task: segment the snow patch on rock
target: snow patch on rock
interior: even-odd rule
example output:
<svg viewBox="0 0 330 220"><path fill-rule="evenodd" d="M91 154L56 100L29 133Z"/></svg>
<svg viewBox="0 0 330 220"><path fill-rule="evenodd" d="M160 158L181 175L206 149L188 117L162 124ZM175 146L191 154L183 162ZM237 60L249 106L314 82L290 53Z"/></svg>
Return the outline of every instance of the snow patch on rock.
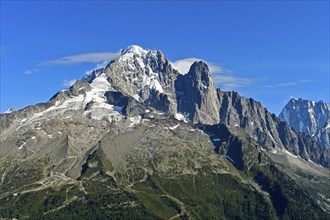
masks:
<svg viewBox="0 0 330 220"><path fill-rule="evenodd" d="M24 142L18 149L20 150L21 149L25 146L27 142Z"/></svg>
<svg viewBox="0 0 330 220"><path fill-rule="evenodd" d="M215 142L220 142L222 140L219 138L212 138L212 141Z"/></svg>
<svg viewBox="0 0 330 220"><path fill-rule="evenodd" d="M285 149L283 149L283 152L288 155L295 158L297 158L299 157L295 155Z"/></svg>
<svg viewBox="0 0 330 220"><path fill-rule="evenodd" d="M180 126L180 124L178 124L176 125L168 128L171 130L174 130Z"/></svg>
<svg viewBox="0 0 330 220"><path fill-rule="evenodd" d="M235 163L233 159L227 155L226 154L226 158L231 162L234 164Z"/></svg>
<svg viewBox="0 0 330 220"><path fill-rule="evenodd" d="M189 115L190 114L184 113L176 113L174 116L174 118L180 121L182 121L186 123L190 122Z"/></svg>
<svg viewBox="0 0 330 220"><path fill-rule="evenodd" d="M130 122L130 123L129 127L133 127L138 124L142 122L141 121L142 117L139 115L134 117L130 117L128 118Z"/></svg>

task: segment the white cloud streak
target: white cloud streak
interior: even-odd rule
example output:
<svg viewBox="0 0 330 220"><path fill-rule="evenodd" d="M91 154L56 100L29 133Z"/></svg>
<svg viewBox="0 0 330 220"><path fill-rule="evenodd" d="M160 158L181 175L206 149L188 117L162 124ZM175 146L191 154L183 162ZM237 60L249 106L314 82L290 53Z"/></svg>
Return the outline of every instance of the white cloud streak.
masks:
<svg viewBox="0 0 330 220"><path fill-rule="evenodd" d="M233 90L237 88L244 87L252 84L257 81L259 80L255 79L251 79L242 77L238 77L233 75L219 74L213 74L213 79L216 84L220 84L220 88L227 91L229 90Z"/></svg>
<svg viewBox="0 0 330 220"><path fill-rule="evenodd" d="M64 65L69 64L88 63L97 63L101 62L108 61L108 62L114 59L118 56L118 53L110 52L101 52L97 53L91 53L81 54L70 56L63 57L58 59L46 61L41 64L42 65Z"/></svg>
<svg viewBox="0 0 330 220"><path fill-rule="evenodd" d="M288 82L278 83L270 85L266 85L262 87L269 88L285 87L297 86L295 85L297 85L305 83L311 82L314 80L302 79L304 80L300 80Z"/></svg>
<svg viewBox="0 0 330 220"><path fill-rule="evenodd" d="M298 80L299 83L302 83L313 82L313 80L305 79L301 80Z"/></svg>
<svg viewBox="0 0 330 220"><path fill-rule="evenodd" d="M64 80L63 85L63 86L67 87L71 87L77 80L76 79L73 79L69 80Z"/></svg>
<svg viewBox="0 0 330 220"><path fill-rule="evenodd" d="M39 69L37 68L33 68L35 69L27 70L25 71L24 74L29 75L30 75L34 73L39 72Z"/></svg>

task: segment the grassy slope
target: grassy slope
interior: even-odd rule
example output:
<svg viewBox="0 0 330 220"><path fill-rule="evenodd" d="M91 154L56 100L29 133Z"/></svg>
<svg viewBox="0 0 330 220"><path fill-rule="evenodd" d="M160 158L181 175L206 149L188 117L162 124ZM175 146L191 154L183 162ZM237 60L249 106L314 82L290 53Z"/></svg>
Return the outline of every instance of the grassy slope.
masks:
<svg viewBox="0 0 330 220"><path fill-rule="evenodd" d="M330 216L319 208L293 179L282 172L271 162L253 166L250 170L238 170L224 157L217 156L209 148L200 143L206 143L204 135L197 131L193 133L175 133L176 131L165 131L152 128L150 132L143 130L143 142L140 134L134 136L130 133L121 137L127 141L127 145L135 146L140 154L126 146L119 149L124 162L112 161L103 149L111 147L111 143L121 142L112 137L104 142L102 146L88 157L88 161L83 165L81 177L74 183L55 188L50 188L16 195L12 194L0 200L0 217L6 218L53 219L185 219L193 218L200 219L326 219ZM247 183L253 180L258 183L262 190L268 192L269 196ZM118 164L125 167L117 168ZM110 176L116 171L116 175ZM147 148L145 152L140 151Z"/></svg>

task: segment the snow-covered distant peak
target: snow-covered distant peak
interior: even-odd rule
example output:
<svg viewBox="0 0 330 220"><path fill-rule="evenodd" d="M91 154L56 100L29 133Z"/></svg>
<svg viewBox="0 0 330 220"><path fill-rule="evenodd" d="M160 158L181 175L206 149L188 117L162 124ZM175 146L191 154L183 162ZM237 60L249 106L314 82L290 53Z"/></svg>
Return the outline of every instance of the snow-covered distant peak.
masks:
<svg viewBox="0 0 330 220"><path fill-rule="evenodd" d="M279 116L281 119L289 123L295 130L299 132L303 132L313 137L322 130L328 127L330 119L330 105L322 101L314 102L316 101L311 101L300 98L298 99L292 98L286 105L281 112Z"/></svg>

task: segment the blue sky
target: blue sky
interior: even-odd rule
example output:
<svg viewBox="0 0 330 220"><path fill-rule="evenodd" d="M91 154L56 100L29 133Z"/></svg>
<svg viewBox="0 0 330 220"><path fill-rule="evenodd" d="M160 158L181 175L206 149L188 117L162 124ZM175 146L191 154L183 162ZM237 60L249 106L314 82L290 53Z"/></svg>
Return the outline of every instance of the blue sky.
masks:
<svg viewBox="0 0 330 220"><path fill-rule="evenodd" d="M278 114L290 97L329 101L329 1L178 1L162 1L158 2L144 1L121 2L93 1L1 1L1 42L0 46L1 70L1 82L0 113L11 107L17 109L40 102L45 102L58 91L67 87L71 80L82 78L86 71L94 68L104 60L121 49L136 44L145 48L162 50L167 58L173 62L178 61L185 62L192 58L198 58L207 61L214 69L213 75L218 87L224 90L236 90L244 96L256 99L272 112Z"/></svg>

